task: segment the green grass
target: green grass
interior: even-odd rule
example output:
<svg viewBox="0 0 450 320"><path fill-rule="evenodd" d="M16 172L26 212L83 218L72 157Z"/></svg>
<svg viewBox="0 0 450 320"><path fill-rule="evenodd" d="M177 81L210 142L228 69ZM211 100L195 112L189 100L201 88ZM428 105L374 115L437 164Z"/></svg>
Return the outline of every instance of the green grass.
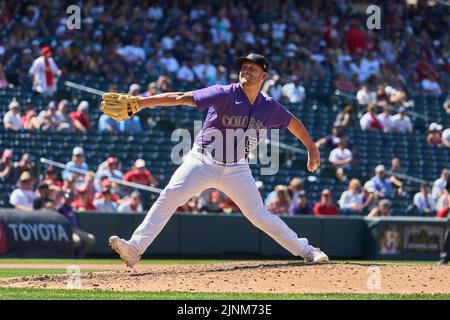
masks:
<svg viewBox="0 0 450 320"><path fill-rule="evenodd" d="M193 299L198 300L450 300L450 294L439 294L435 295L427 294L420 295L382 294L338 294L334 293L326 294L269 294L247 293L198 293L176 292L119 292L96 290L57 290L35 289L0 288L0 300L6 300L10 299L19 300L25 299L30 300L64 300L68 299L83 300L100 300L104 299L109 300L189 300Z"/></svg>
<svg viewBox="0 0 450 320"><path fill-rule="evenodd" d="M117 264L119 265L124 263L119 259L53 259L11 259L0 259L0 268L2 264L58 264ZM209 264L218 263L231 262L244 261L242 260L227 260L213 259L209 260L197 259L143 259L139 261L139 264ZM253 260L245 260L248 261L255 261Z"/></svg>
<svg viewBox="0 0 450 320"><path fill-rule="evenodd" d="M66 269L0 269L0 278L15 277L23 277L28 276L45 275L60 274L64 274L67 272ZM104 270L91 270L85 269L87 270L81 270L81 273L92 272L100 272Z"/></svg>

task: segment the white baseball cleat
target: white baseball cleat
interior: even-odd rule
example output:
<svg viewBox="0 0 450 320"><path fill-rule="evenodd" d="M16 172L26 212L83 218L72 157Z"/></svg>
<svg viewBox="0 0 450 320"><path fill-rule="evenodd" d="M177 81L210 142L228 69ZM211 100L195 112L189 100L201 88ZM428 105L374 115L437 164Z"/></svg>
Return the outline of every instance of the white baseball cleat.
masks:
<svg viewBox="0 0 450 320"><path fill-rule="evenodd" d="M138 253L138 250L127 242L127 241L122 239L117 236L111 236L109 239L109 244L113 250L117 252L122 260L123 260L128 267L133 268L142 256Z"/></svg>
<svg viewBox="0 0 450 320"><path fill-rule="evenodd" d="M303 257L306 263L307 262L312 262L316 263L329 262L329 258L328 257L324 252L319 249L321 248L312 247L312 249L308 254Z"/></svg>

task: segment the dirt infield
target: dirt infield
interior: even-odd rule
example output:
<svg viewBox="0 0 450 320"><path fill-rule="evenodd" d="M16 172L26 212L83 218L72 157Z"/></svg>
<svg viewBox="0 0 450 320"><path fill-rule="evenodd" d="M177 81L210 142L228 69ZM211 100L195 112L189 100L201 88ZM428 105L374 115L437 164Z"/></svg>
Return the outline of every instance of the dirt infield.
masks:
<svg viewBox="0 0 450 320"><path fill-rule="evenodd" d="M208 292L265 293L400 293L404 294L431 293L450 293L450 267L439 267L431 265L341 263L314 264L306 264L302 262L253 261L251 262L236 262L201 265L139 265L132 271L116 264L81 265L80 268L107 270L111 271L82 273L81 278L81 289L96 289L126 291L163 291ZM38 276L0 279L0 287L47 288L66 289L67 275L46 275ZM34 264L27 267L39 268L50 267L43 264ZM9 265L23 269L25 265Z"/></svg>

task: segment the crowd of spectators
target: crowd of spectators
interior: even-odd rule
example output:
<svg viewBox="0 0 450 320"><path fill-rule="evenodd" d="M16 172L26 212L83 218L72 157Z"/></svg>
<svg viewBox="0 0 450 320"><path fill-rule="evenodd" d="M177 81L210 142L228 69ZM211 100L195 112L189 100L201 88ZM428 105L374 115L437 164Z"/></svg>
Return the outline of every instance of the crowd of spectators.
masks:
<svg viewBox="0 0 450 320"><path fill-rule="evenodd" d="M69 30L66 26L65 2L43 1L35 3L0 0L0 25L2 29L0 47L0 88L22 87L50 97L58 90L58 79L65 76L82 79L87 75L104 79L111 93L130 85L128 93L147 96L173 89L172 80L195 88L237 80L234 57L254 52L266 55L272 63L272 71L262 90L282 102L301 103L308 94L308 87L313 79L331 77L335 88L354 95L358 104L368 108L359 120L355 106L348 105L337 115L332 133L317 142L330 148L329 160L339 180L347 182L347 174L356 158L351 143L344 135L345 128L358 126L363 130L386 132L413 133L413 124L407 113L412 104L408 96L416 94L439 95L449 90L449 53L448 13L436 1L423 1L411 6L405 2L380 2L383 14L382 30L369 30L365 27L367 4L360 1L236 1L162 1L149 3L91 0L81 2L81 29ZM37 207L48 208L70 203L75 211L101 210L110 212L142 210L139 193L122 187L111 181L115 178L152 186L157 184L142 159L136 160L134 168L123 174L117 158L109 157L99 166L97 173L75 174L66 169L59 181L55 169L48 169L40 181L33 171L18 169L12 162L11 150L4 150L0 164L0 179L11 179L19 183L10 204L33 208L37 198ZM332 192L327 189L322 191L320 202L312 203L298 179L288 186L277 186L264 202L277 214L354 214L385 215L392 212L388 199L403 194L402 180L394 175L387 177L385 168L377 165L374 177L365 183L353 179L348 182L348 190L342 194L338 205L332 203ZM83 101L72 107L68 100L51 101L44 110L37 110L31 105L25 105L22 113L20 103L12 99L2 121L7 130L33 130L86 133L96 127L89 117L90 103ZM180 207L179 211L195 211L230 212L240 210L226 195L216 190L207 190ZM414 210L429 215L445 207L438 190L442 190L442 183L437 182L430 194L425 184L414 198ZM139 117L118 123L103 115L98 119L97 130L102 133L137 133L143 130ZM450 147L450 130L433 121L426 132L427 143L439 147ZM84 151L79 147L74 149L72 161L68 163L68 168L89 169L84 160ZM140 85L143 72L153 79L143 92ZM444 107L450 115L450 104L448 98Z"/></svg>
<svg viewBox="0 0 450 320"><path fill-rule="evenodd" d="M142 212L143 208L140 192L136 189L117 182L122 180L144 186L157 187L158 182L147 167L145 160L137 159L128 171L122 171L120 160L111 156L98 165L96 172L90 170L85 158L84 150L80 147L74 147L71 160L66 165L66 169L61 172L51 165L39 175L36 167L28 154L23 154L20 161L13 162L13 152L9 149L4 149L0 163L0 181L5 182L14 182L16 186L9 198L10 205L18 209L27 211L36 210L51 210L68 212L68 206L75 212L97 211L102 212ZM328 189L323 189L317 202L310 198L302 180L294 177L288 185L278 185L267 193L261 180L255 182L270 212L280 215L367 215L371 217L392 214L391 200L406 195L402 177L397 175L401 173L400 159L394 157L388 174L384 165L376 166L373 177L364 183L354 178L348 182L348 187L338 198L337 203L333 203L333 193ZM411 194L413 201L405 211L405 215L445 217L449 207L444 191L450 174L450 170L444 168L439 178L434 181L432 188L424 182L417 193ZM206 212L227 213L240 213L240 209L227 195L217 189L207 189L191 198L187 203L179 207L176 211L198 213Z"/></svg>
<svg viewBox="0 0 450 320"><path fill-rule="evenodd" d="M81 28L72 30L66 27L64 4L42 1L36 4L0 1L1 11L0 22L4 30L1 36L9 39L0 45L0 88L10 85L31 88L38 93L52 95L57 89L58 78L65 75L73 77L87 75L104 79L105 83L122 88L131 84L129 93L150 95L171 89L171 79L199 87L237 80L234 57L254 51L267 55L272 62L272 72L262 89L276 99L291 103L301 103L308 93L306 89L312 78L333 77L336 89L355 94L359 105L367 105L368 111L360 120L361 129L388 132L412 133L413 126L406 109L412 104L407 95L419 93L438 94L448 91L449 79L448 34L444 26L448 26L448 14L437 1L420 2L376 3L382 7L383 21L381 30L368 30L365 24L367 17L365 4L358 1L314 1L308 4L295 1L268 2L236 1L219 2L163 1L152 3L122 3L115 1L91 0L81 2ZM93 129L88 117L89 106L86 101L79 104L76 111L67 114L67 100L62 100L56 109L56 102L50 102L46 111L37 113L34 106L25 106L25 112L21 116L16 102L11 102L10 110L4 118L5 127L14 130L72 130L83 133ZM120 123L102 115L98 121L98 130L103 133L142 132L142 125L138 116ZM449 130L434 122L426 134L427 143L438 147L450 145ZM357 110L348 107L339 114L335 124L344 128L355 122ZM146 92L141 93L140 86L142 71L158 81L149 83ZM383 112L378 114L375 106L383 106Z"/></svg>
<svg viewBox="0 0 450 320"><path fill-rule="evenodd" d="M141 73L146 72L154 78L164 74L183 82L194 83L201 86L227 82L235 73L233 61L236 56L255 51L268 56L273 63L273 69L281 85L292 83L282 90L288 99L301 99L301 85L305 86L314 77L334 75L339 89L352 91L364 84L371 86L382 86L391 102L404 100L404 93L419 93L440 94L448 89L448 78L444 76L448 69L448 13L436 2L430 1L409 5L404 0L397 3L380 2L383 14L382 28L378 31L365 28L367 3L359 1L317 1L307 2L293 1L257 2L248 0L216 1L162 1L149 3L91 0L81 2L81 29L67 29L65 2L43 1L36 3L2 1L0 3L1 10L0 23L3 31L2 38L9 38L0 45L0 61L2 68L0 85L4 87L10 84L17 86L31 84L37 92L51 93L60 76L69 75L80 78L84 75L100 76L113 83L118 76L125 85L139 80ZM140 66L138 72L132 66Z"/></svg>
<svg viewBox="0 0 450 320"><path fill-rule="evenodd" d="M57 171L55 167L50 166L39 175L35 166L31 161L28 154L24 154L20 162L12 163L13 153L8 149L4 149L0 163L0 178L2 182L10 182L16 185L9 198L9 204L15 208L26 211L37 210L50 210L67 212L69 206L75 212L97 211L102 212L142 212L143 208L140 193L138 189L127 186L117 181L122 180L140 185L156 187L158 182L151 173L143 159L137 159L133 167L122 173L120 161L114 157L109 157L99 165L96 172L90 170L85 158L84 150L80 147L74 147L72 154L72 159L66 165L66 169L61 172Z"/></svg>
<svg viewBox="0 0 450 320"><path fill-rule="evenodd" d="M359 215L373 217L401 214L392 210L392 199L404 196L406 192L403 188L403 181L397 174L401 172L399 158L393 158L389 176L384 165L377 165L374 176L363 184L357 179L351 179L348 184L348 188L341 194L337 203L333 203L333 194L328 188L322 190L320 200L312 204L300 178L293 178L289 186L277 185L274 190L267 195L265 202L271 212L283 215ZM413 200L411 204L405 211L405 215L432 217L445 217L449 206L444 192L447 180L450 175L450 170L444 168L440 177L434 182L430 193L430 185L423 183L418 191L413 194Z"/></svg>
<svg viewBox="0 0 450 320"><path fill-rule="evenodd" d="M69 100L63 99L57 104L53 100L49 102L46 109L42 110L37 114L35 107L31 104L27 104L24 108L23 114L21 111L21 107L18 101L13 100L9 103L8 110L3 117L3 127L8 130L17 131L43 131L47 132L80 133L86 133L94 130L91 118L89 114L90 103L84 100L79 103L74 111L69 112ZM139 116L135 116L127 121L116 121L111 119L105 115L101 115L98 120L98 132L105 134L114 134L122 132L129 134L134 134L143 132L143 128Z"/></svg>

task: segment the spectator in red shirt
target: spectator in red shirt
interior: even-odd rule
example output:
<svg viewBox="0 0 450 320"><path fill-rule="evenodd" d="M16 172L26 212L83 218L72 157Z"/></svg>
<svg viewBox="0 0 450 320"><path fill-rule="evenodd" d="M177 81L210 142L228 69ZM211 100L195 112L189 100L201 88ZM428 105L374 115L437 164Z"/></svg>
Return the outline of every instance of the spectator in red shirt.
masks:
<svg viewBox="0 0 450 320"><path fill-rule="evenodd" d="M314 208L313 209L314 215L318 216L319 215L330 215L335 216L339 214L338 208L332 203L332 193L327 189L323 189L322 194L321 201L315 204Z"/></svg>
<svg viewBox="0 0 450 320"><path fill-rule="evenodd" d="M95 211L96 209L92 202L92 198L89 195L87 188L77 189L77 193L79 197L78 199L72 202L72 206L76 212Z"/></svg>
<svg viewBox="0 0 450 320"><path fill-rule="evenodd" d="M146 170L146 164L144 160L142 159L137 159L135 162L134 169L131 170L124 174L123 179L126 181L140 184L148 186L156 187L157 183L157 182L154 178L151 173L147 168Z"/></svg>
<svg viewBox="0 0 450 320"><path fill-rule="evenodd" d="M422 80L432 78L437 78L440 76L439 75L433 67L428 61L428 57L425 53L421 55L421 61L417 63L416 68L416 72L419 78L419 80Z"/></svg>
<svg viewBox="0 0 450 320"><path fill-rule="evenodd" d="M102 176L100 179L99 185L100 187L100 191L96 192L94 196L94 199L98 199L102 197L103 195L103 191L107 189L111 191L111 201L116 202L119 200L117 196L114 192L112 183L108 176Z"/></svg>
<svg viewBox="0 0 450 320"><path fill-rule="evenodd" d="M337 43L338 39L339 36L338 31L335 27L331 22L332 21L328 21L324 28L323 38L329 47L331 47L335 45Z"/></svg>
<svg viewBox="0 0 450 320"><path fill-rule="evenodd" d="M58 175L54 167L50 165L44 174L44 178L43 180L49 187L52 185L54 185L61 188L63 187L63 182L58 179Z"/></svg>
<svg viewBox="0 0 450 320"><path fill-rule="evenodd" d="M89 109L89 103L86 101L81 101L79 105L78 106L77 111L74 111L70 113L70 117L72 120L75 128L77 132L82 132L84 133L89 131L90 129L90 123L88 111Z"/></svg>
<svg viewBox="0 0 450 320"><path fill-rule="evenodd" d="M21 118L23 127L24 129L32 131L38 130L40 126L38 118L34 109L32 105L28 104L25 107L25 111Z"/></svg>
<svg viewBox="0 0 450 320"><path fill-rule="evenodd" d="M350 54L353 55L358 49L363 52L366 51L367 47L367 43L365 35L360 29L358 29L355 23L351 23L349 28L345 33L345 38Z"/></svg>

